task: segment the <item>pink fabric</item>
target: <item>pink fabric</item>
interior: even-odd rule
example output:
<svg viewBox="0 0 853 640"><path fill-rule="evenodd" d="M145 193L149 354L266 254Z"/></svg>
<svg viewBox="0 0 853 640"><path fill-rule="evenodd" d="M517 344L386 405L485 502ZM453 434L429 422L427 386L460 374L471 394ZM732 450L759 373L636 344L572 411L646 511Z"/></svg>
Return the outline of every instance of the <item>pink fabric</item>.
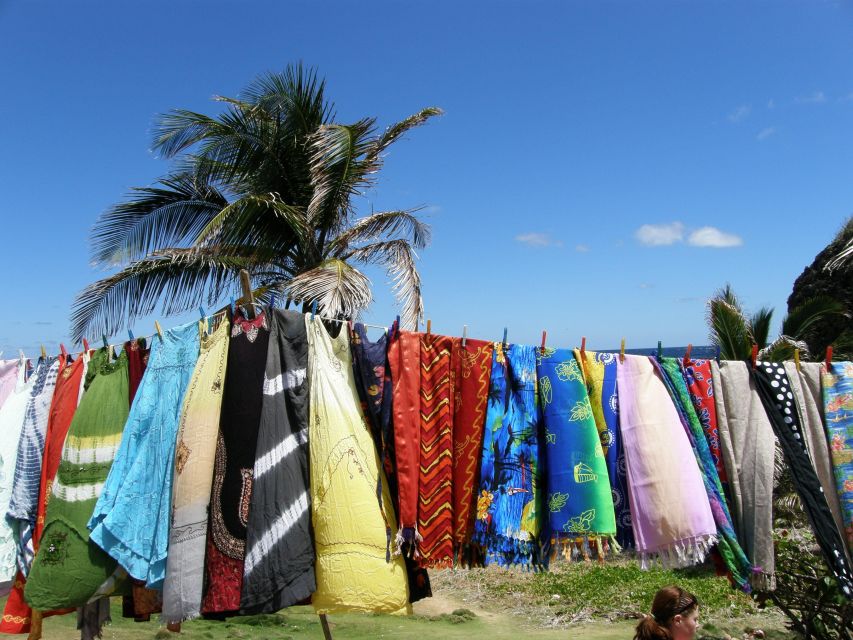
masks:
<svg viewBox="0 0 853 640"><path fill-rule="evenodd" d="M5 401L15 387L17 376L17 372L18 358L11 360L0 360L0 407Z"/></svg>
<svg viewBox="0 0 853 640"><path fill-rule="evenodd" d="M628 476L629 498L637 548L641 554L644 566L648 559L658 555L665 566L687 566L702 562L715 539L716 527L698 466L689 441L665 385L648 357L627 355L617 366L620 429L623 437Z"/></svg>

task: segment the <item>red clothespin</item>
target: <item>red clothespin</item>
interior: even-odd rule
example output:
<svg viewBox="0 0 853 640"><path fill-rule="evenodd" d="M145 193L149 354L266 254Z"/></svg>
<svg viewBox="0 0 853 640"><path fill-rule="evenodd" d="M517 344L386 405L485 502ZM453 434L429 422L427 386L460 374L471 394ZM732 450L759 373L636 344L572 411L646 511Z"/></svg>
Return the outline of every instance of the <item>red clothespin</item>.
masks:
<svg viewBox="0 0 853 640"><path fill-rule="evenodd" d="M62 358L63 365L67 358L67 351L64 345L65 344L60 343L60 351Z"/></svg>
<svg viewBox="0 0 853 640"><path fill-rule="evenodd" d="M82 342L84 348L84 352L88 353L89 351L89 344L85 337L84 339L83 337Z"/></svg>
<svg viewBox="0 0 853 640"><path fill-rule="evenodd" d="M753 343L751 357L752 368L755 369L758 355L758 345Z"/></svg>
<svg viewBox="0 0 853 640"><path fill-rule="evenodd" d="M542 333L541 346L541 353L544 355L546 347L546 338L547 334L545 330L544 329Z"/></svg>
<svg viewBox="0 0 853 640"><path fill-rule="evenodd" d="M580 350L581 357L581 361L584 361L585 359L586 337L582 337L581 345Z"/></svg>
<svg viewBox="0 0 853 640"><path fill-rule="evenodd" d="M688 366L690 363L690 357L692 349L692 344L688 343L686 351L683 361L683 365Z"/></svg>
<svg viewBox="0 0 853 640"><path fill-rule="evenodd" d="M831 364L833 353L833 348L830 344L826 349L826 359L825 361L826 369L828 372L831 368Z"/></svg>

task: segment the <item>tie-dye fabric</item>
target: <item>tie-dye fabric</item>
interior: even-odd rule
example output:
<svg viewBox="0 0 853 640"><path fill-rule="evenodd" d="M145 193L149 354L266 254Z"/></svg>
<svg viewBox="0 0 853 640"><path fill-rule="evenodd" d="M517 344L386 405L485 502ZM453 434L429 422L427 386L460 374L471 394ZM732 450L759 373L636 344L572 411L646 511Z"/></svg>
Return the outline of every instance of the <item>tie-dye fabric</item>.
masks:
<svg viewBox="0 0 853 640"><path fill-rule="evenodd" d="M611 353L584 351L584 370L591 403L607 465L616 520L616 542L622 548L632 548L634 544L634 535L628 496L627 473L622 435L619 428L616 355ZM576 358L580 360L580 351L575 350Z"/></svg>
<svg viewBox="0 0 853 640"><path fill-rule="evenodd" d="M540 566L542 561L539 539L541 528L541 495L542 487L539 454L539 413L536 401L536 347L521 345L505 345L495 343L484 435L477 507L477 518L473 542L482 549L484 564Z"/></svg>
<svg viewBox="0 0 853 640"><path fill-rule="evenodd" d="M610 538L616 534L616 525L607 466L581 366L571 349L547 349L537 357L537 380L544 432L544 442L540 457L544 471L544 494L548 513L543 538L551 543L553 551L571 552L575 539ZM603 555L602 543L598 541L599 557Z"/></svg>
<svg viewBox="0 0 853 640"><path fill-rule="evenodd" d="M853 362L832 362L830 370L824 365L822 371L822 379L825 420L837 490L842 513L848 549L853 553Z"/></svg>
<svg viewBox="0 0 853 640"><path fill-rule="evenodd" d="M703 480L706 492L717 529L717 548L733 581L738 587L747 592L751 591L750 580L752 573L752 567L738 541L733 526L733 522L723 492L723 488L716 470L716 466L701 423L697 414L682 374L681 364L677 358L664 358L660 361L653 361L662 373L662 377L670 393L694 452Z"/></svg>

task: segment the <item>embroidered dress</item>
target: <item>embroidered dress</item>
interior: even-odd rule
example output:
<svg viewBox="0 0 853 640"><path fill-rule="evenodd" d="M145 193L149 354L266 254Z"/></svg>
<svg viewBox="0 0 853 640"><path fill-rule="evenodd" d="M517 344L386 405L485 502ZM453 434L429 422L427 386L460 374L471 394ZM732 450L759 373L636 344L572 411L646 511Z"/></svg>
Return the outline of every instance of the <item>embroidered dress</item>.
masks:
<svg viewBox="0 0 853 640"><path fill-rule="evenodd" d="M555 555L562 550L564 557L571 558L576 538L584 541L583 550L586 556L588 542L595 541L599 557L603 557L604 551L600 537L609 538L616 535L616 523L609 478L605 457L589 397L582 367L572 351L567 349L538 349L536 370L544 433L544 443L541 456L544 473L546 507L548 512L544 537L550 544Z"/></svg>
<svg viewBox="0 0 853 640"><path fill-rule="evenodd" d="M172 511L166 574L163 591L163 617L166 623L177 623L200 616L203 590L205 550L208 527L208 509L210 501L214 462L228 352L228 336L231 325L223 319L213 333L202 335L199 355L185 396L180 419L174 463Z"/></svg>
<svg viewBox="0 0 853 640"><path fill-rule="evenodd" d="M461 338L453 338L454 389L453 393L453 539L457 562L463 565L471 565L469 541L473 533L476 517L475 498L479 476L479 469L483 439L483 430L488 402L489 383L493 356L493 343L480 340L466 339L463 347Z"/></svg>
<svg viewBox="0 0 853 640"><path fill-rule="evenodd" d="M165 331L153 340L149 362L127 420L125 434L89 523L90 538L110 555L136 580L144 580L149 588L161 589L165 577L169 522L171 511L171 489L177 428L184 394L198 356L199 334L197 323L190 323Z"/></svg>
<svg viewBox="0 0 853 640"><path fill-rule="evenodd" d="M616 521L616 542L620 548L634 547L633 529L629 504L627 481L627 470L622 436L619 430L616 357L613 353L584 351L584 372L592 408L607 466ZM576 360L581 361L580 350L575 350Z"/></svg>
<svg viewBox="0 0 853 640"><path fill-rule="evenodd" d="M700 473L689 441L663 381L648 357L626 355L624 361L617 361L617 381L619 392L619 415L621 432L624 438L628 476L629 495L637 550L644 569L657 556L666 567L681 567L701 563L716 540L716 527Z"/></svg>
<svg viewBox="0 0 853 640"><path fill-rule="evenodd" d="M840 503L843 525L848 548L853 554L853 362L832 362L828 370L824 364L821 370L826 430L831 454L837 495Z"/></svg>
<svg viewBox="0 0 853 640"><path fill-rule="evenodd" d="M314 553L310 517L310 493L308 441L308 390L306 380L308 357L308 348L304 317L300 313L273 309L270 315L270 336L263 383L263 401L254 468L254 479L247 531L241 610L248 613L273 612L307 600L316 587L314 571Z"/></svg>
<svg viewBox="0 0 853 640"><path fill-rule="evenodd" d="M261 312L254 319L248 320L238 311L232 321L218 438L215 459L205 566L206 584L201 613L221 616L239 612L244 568L245 544L253 487L256 450L262 411L263 385L270 335L267 313Z"/></svg>
<svg viewBox="0 0 853 640"><path fill-rule="evenodd" d="M318 613L350 610L387 613L408 611L406 572L402 558L390 554L390 533L396 526L386 482L382 482L381 505L375 492L382 472L377 452L359 406L354 380L347 332L343 329L336 338L331 338L320 320L307 314L305 318L309 347L309 431L312 522L314 530L317 589L311 601Z"/></svg>
<svg viewBox="0 0 853 640"><path fill-rule="evenodd" d="M751 591L749 580L752 573L752 567L737 539L714 460L682 374L682 364L677 358L664 358L659 362L653 360L668 388L694 452L705 485L705 489L717 528L717 549L733 581L738 587L747 592Z"/></svg>
<svg viewBox="0 0 853 640"><path fill-rule="evenodd" d="M122 431L128 417L128 385L127 358L123 350L117 361L96 366L94 359L90 365L91 382L74 416L63 447L60 464L51 490L42 537L25 589L25 597L31 606L42 610L85 605L103 586L110 590L121 587L121 573L115 561L90 540L87 525L122 439Z"/></svg>
<svg viewBox="0 0 853 640"><path fill-rule="evenodd" d="M798 411L790 383L784 368L780 363L758 362L752 370L752 376L772 426L778 438L787 462L791 469L791 477L814 531L816 540L823 553L826 562L848 600L853 599L853 575L845 553L845 544L838 532L818 478L808 456Z"/></svg>
<svg viewBox="0 0 853 640"><path fill-rule="evenodd" d="M0 504L7 505L12 494L18 456L18 446L24 423L27 409L37 376L26 378L27 362L22 356L18 362L16 384L14 389L0 409ZM0 518L0 595L5 595L12 588L17 568L18 537L6 518Z"/></svg>
<svg viewBox="0 0 853 640"><path fill-rule="evenodd" d="M538 536L542 526L541 505L542 482L539 455L539 413L536 401L536 347L495 343L485 426L477 503L477 519L472 541L480 547L484 564L538 566L542 563Z"/></svg>
<svg viewBox="0 0 853 640"><path fill-rule="evenodd" d="M379 474L378 479L387 482L391 500L395 510L395 520L397 520L398 490L392 409L393 391L391 369L388 359L389 342L386 333L374 342L369 341L365 326L356 322L351 333L351 345L353 361L354 379L364 416L370 427L374 442L379 452L384 474ZM414 602L432 595L427 569L419 566L412 553L403 553L409 586L409 601ZM381 487L377 487L377 496L381 497Z"/></svg>

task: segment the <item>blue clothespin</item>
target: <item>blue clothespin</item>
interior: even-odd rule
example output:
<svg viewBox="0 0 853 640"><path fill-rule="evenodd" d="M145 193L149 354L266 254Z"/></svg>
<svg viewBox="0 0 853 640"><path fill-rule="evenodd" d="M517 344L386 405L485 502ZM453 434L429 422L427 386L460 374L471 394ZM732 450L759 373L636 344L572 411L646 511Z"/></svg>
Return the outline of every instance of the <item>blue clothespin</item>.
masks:
<svg viewBox="0 0 853 640"><path fill-rule="evenodd" d="M311 312L311 320L313 321L314 318L316 314L318 304L316 300L312 303Z"/></svg>
<svg viewBox="0 0 853 640"><path fill-rule="evenodd" d="M657 351L657 357L660 362L662 359L662 342L658 340Z"/></svg>
<svg viewBox="0 0 853 640"><path fill-rule="evenodd" d="M276 293L274 290L271 294L270 303L270 308L275 308L276 298Z"/></svg>
<svg viewBox="0 0 853 640"><path fill-rule="evenodd" d="M108 349L109 345L108 343L107 336L104 334L102 334L102 337L104 349Z"/></svg>
<svg viewBox="0 0 853 640"><path fill-rule="evenodd" d="M508 329L505 327L503 331L502 346L505 349L507 345L507 339Z"/></svg>
<svg viewBox="0 0 853 640"><path fill-rule="evenodd" d="M230 300L230 304L232 316L236 315L236 304L235 297L231 296Z"/></svg>
<svg viewBox="0 0 853 640"><path fill-rule="evenodd" d="M135 339L132 330L128 329L128 333L129 339L132 343Z"/></svg>
<svg viewBox="0 0 853 640"><path fill-rule="evenodd" d="M718 364L720 363L721 349L720 345L717 345L716 350L716 360Z"/></svg>
<svg viewBox="0 0 853 640"><path fill-rule="evenodd" d="M202 320L203 319L207 316L205 315L207 315L203 306L199 306L198 309Z"/></svg>

